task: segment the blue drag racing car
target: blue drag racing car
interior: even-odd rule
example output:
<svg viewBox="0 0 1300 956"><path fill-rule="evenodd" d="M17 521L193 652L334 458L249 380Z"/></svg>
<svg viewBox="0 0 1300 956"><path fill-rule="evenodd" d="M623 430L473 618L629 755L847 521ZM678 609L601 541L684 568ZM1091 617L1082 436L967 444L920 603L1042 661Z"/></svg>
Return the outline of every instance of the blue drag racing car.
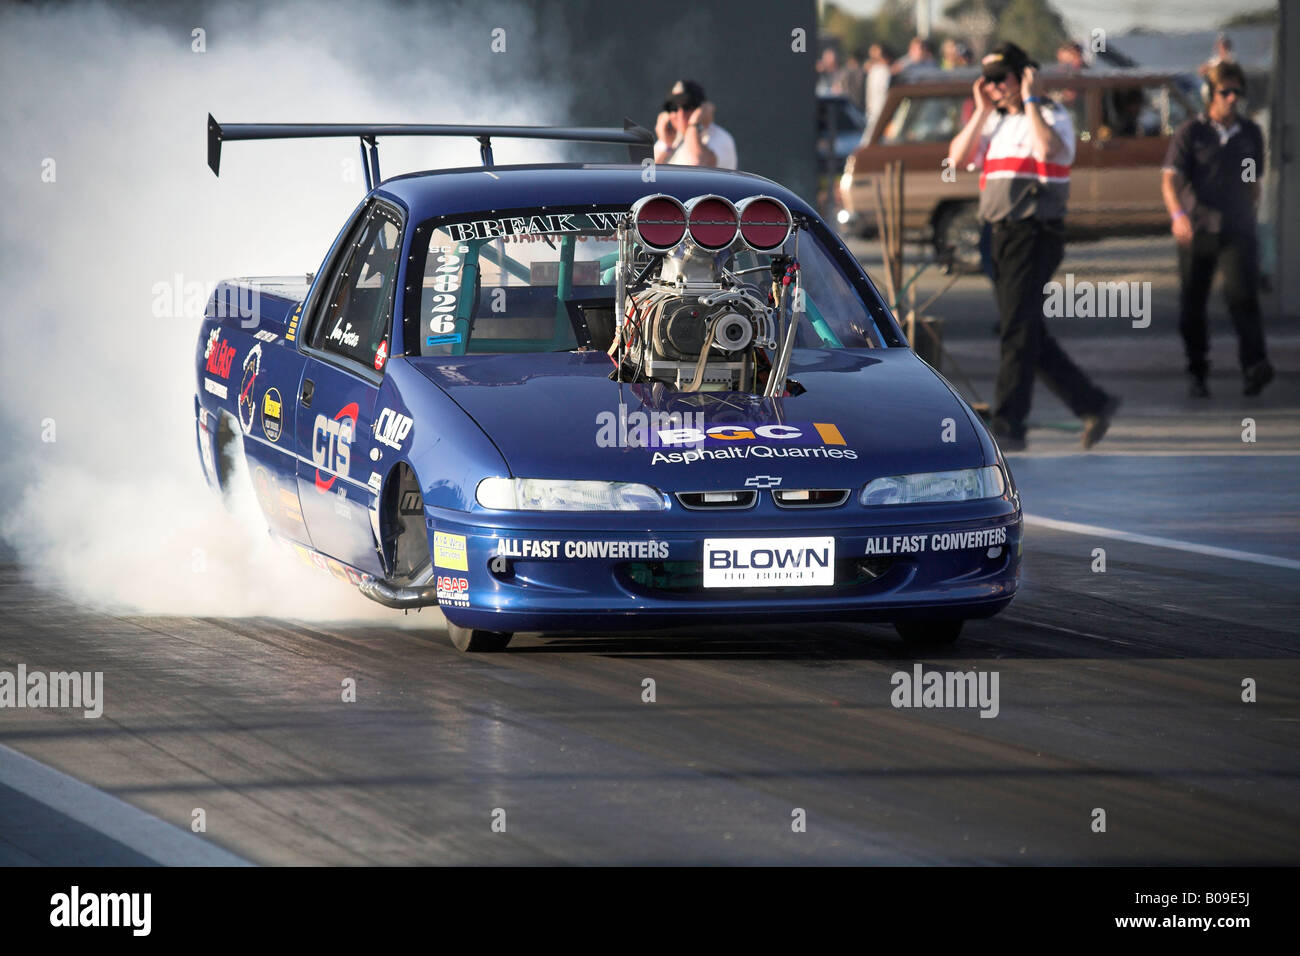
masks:
<svg viewBox="0 0 1300 956"><path fill-rule="evenodd" d="M516 631L637 629L691 624L833 620L892 622L905 640L922 644L954 641L965 619L994 616L1013 600L1019 577L1022 525L1018 495L1000 451L979 418L946 381L911 351L889 310L853 256L806 202L771 181L741 172L641 164L652 137L642 129L404 126L219 125L209 117L209 162L216 173L225 140L358 135L369 188L313 277L225 280L213 293L198 341L195 407L199 457L210 485L227 492L241 454L271 530L292 551L391 608L440 607L454 646L465 651L501 650ZM388 135L469 135L481 143L484 166L423 172L380 181L376 139ZM493 165L494 135L624 143L634 160L628 165Z"/></svg>

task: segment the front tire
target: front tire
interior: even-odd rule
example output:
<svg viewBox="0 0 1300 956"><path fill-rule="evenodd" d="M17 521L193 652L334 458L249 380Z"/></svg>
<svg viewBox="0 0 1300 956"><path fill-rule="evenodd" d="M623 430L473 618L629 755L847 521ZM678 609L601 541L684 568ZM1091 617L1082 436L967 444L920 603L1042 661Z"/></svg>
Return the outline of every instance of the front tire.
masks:
<svg viewBox="0 0 1300 956"><path fill-rule="evenodd" d="M941 213L935 225L934 245L940 260L951 264L953 271L962 274L978 274L982 267L980 244L982 225L978 217L978 204L971 202L962 202L948 207Z"/></svg>
<svg viewBox="0 0 1300 956"><path fill-rule="evenodd" d="M893 625L906 645L917 648L945 646L954 643L960 635L964 622L963 620L937 620L925 621L917 621L897 622Z"/></svg>
<svg viewBox="0 0 1300 956"><path fill-rule="evenodd" d="M513 636L511 632L496 632L459 626L447 621L447 631L452 644L457 650L467 653L476 653L499 652L506 648Z"/></svg>

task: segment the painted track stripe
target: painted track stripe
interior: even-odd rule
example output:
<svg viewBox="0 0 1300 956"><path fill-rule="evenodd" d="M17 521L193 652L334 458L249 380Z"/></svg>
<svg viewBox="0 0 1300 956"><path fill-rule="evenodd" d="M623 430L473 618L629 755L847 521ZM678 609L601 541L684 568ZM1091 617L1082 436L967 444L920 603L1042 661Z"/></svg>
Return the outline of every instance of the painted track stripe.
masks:
<svg viewBox="0 0 1300 956"><path fill-rule="evenodd" d="M192 834L89 785L10 748L0 744L0 784L7 786L165 866L249 866L249 862Z"/></svg>
<svg viewBox="0 0 1300 956"><path fill-rule="evenodd" d="M1300 561L1296 560L1188 542L1156 536L1132 533L1119 530L1025 514L1023 518L1025 524L1061 531L1111 539L1222 558L1300 571Z"/></svg>

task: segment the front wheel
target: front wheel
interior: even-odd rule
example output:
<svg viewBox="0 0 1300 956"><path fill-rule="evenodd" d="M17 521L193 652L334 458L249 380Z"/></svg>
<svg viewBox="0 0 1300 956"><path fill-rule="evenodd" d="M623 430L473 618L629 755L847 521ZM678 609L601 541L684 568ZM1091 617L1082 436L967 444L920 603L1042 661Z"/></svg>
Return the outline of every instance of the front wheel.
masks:
<svg viewBox="0 0 1300 956"><path fill-rule="evenodd" d="M506 648L513 636L511 632L495 632L479 629L466 628L447 621L448 634L452 644L457 650L468 653L499 652Z"/></svg>
<svg viewBox="0 0 1300 956"><path fill-rule="evenodd" d="M934 620L932 621L918 621L896 622L894 626L900 636L907 645L914 647L936 647L950 644L956 641L965 622L961 620Z"/></svg>
<svg viewBox="0 0 1300 956"><path fill-rule="evenodd" d="M935 225L934 244L940 261L950 264L954 272L964 274L978 274L982 268L980 245L982 225L978 217L978 207L976 203L964 202L949 206L940 215Z"/></svg>

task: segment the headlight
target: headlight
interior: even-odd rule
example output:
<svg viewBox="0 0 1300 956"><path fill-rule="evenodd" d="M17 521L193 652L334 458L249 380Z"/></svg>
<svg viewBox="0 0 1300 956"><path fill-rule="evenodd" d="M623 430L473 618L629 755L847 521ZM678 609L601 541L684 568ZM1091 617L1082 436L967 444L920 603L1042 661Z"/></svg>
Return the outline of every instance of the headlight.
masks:
<svg viewBox="0 0 1300 956"><path fill-rule="evenodd" d="M1006 484L1000 467L995 465L980 468L877 478L868 483L861 492L860 502L866 506L971 500L1000 496L1006 491Z"/></svg>
<svg viewBox="0 0 1300 956"><path fill-rule="evenodd" d="M659 511L665 508L664 497L652 487L639 483L584 480L565 480L493 477L483 479L477 487L476 496L479 506L495 510L563 511Z"/></svg>

